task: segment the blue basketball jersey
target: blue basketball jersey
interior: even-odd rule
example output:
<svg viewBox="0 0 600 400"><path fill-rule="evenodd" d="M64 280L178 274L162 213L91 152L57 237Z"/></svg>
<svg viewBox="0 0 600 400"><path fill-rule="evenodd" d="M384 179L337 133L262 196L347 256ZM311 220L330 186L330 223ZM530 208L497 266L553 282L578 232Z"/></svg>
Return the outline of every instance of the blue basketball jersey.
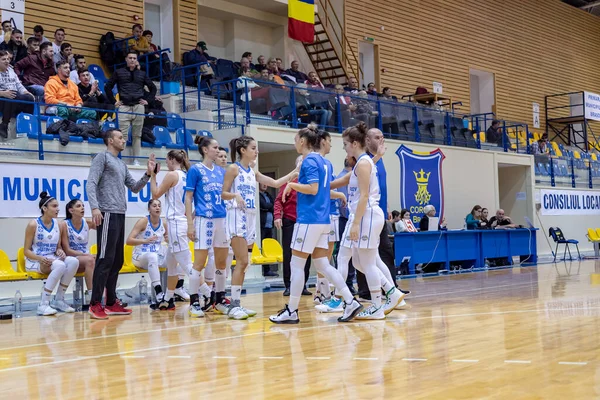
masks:
<svg viewBox="0 0 600 400"><path fill-rule="evenodd" d="M313 152L308 155L302 163L298 179L298 182L302 184L309 184L318 183L318 191L316 195L311 195L298 193L297 200L297 222L305 224L330 224L330 183L329 168L325 162L325 159L318 153Z"/></svg>
<svg viewBox="0 0 600 400"><path fill-rule="evenodd" d="M331 199L330 202L330 215L340 216L339 215L339 203L340 201L336 199ZM328 177L330 181L330 183L334 181L335 180L335 176L333 172L333 166L331 162L327 159L323 158L325 163L327 166L329 176Z"/></svg>
<svg viewBox="0 0 600 400"><path fill-rule="evenodd" d="M225 172L221 167L214 165L212 170L201 163L193 165L187 174L186 187L186 191L192 191L194 195L195 215L207 218L226 218L226 210L224 202L221 197Z"/></svg>

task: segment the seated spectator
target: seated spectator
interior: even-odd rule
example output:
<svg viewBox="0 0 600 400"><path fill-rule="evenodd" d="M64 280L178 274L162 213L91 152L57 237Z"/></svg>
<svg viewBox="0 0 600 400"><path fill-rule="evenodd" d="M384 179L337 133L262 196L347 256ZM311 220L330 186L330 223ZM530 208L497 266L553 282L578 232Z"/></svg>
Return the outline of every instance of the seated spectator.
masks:
<svg viewBox="0 0 600 400"><path fill-rule="evenodd" d="M506 216L503 209L498 209L496 215L489 220L489 225L491 229L512 229L520 227L513 223L510 217Z"/></svg>
<svg viewBox="0 0 600 400"><path fill-rule="evenodd" d="M307 80L305 82L308 86L309 88L324 89L325 89L324 85L323 85L318 76L316 72L312 71L310 72L309 72Z"/></svg>
<svg viewBox="0 0 600 400"><path fill-rule="evenodd" d="M381 100L388 101L398 102L398 98L397 97L392 95L392 91L390 87L384 87L381 96Z"/></svg>
<svg viewBox="0 0 600 400"><path fill-rule="evenodd" d="M378 95L375 85L376 84L372 82L368 84L367 89L367 93L369 96L373 96L377 97Z"/></svg>
<svg viewBox="0 0 600 400"><path fill-rule="evenodd" d="M252 68L251 65L250 60L247 58L242 58L240 62L240 67L238 71L238 76L244 76L255 77L259 75L259 72Z"/></svg>
<svg viewBox="0 0 600 400"><path fill-rule="evenodd" d="M2 22L2 31L0 35L0 43L4 42L8 42L10 39L11 33L13 29L12 24L10 20L8 20Z"/></svg>
<svg viewBox="0 0 600 400"><path fill-rule="evenodd" d="M395 222L394 226L395 228L395 232L408 232L409 230L408 228L409 224L412 225L412 221L410 221L410 214L409 210L405 209L402 209L399 214L399 219Z"/></svg>
<svg viewBox="0 0 600 400"><path fill-rule="evenodd" d="M400 218L400 212L394 209L391 213L391 219L386 220L386 226L388 234L392 234L396 232L396 228L395 226L396 222L398 222Z"/></svg>
<svg viewBox="0 0 600 400"><path fill-rule="evenodd" d="M396 106L390 103L393 103L397 102L397 98L394 96L392 94L391 88L385 87L381 96L380 99L386 102L380 104L381 111L383 132L388 133L395 134L399 134L399 130L397 114L398 110Z"/></svg>
<svg viewBox="0 0 600 400"><path fill-rule="evenodd" d="M541 138L537 141L533 141L531 148L532 154L536 155L547 154L549 153L549 144L548 137L546 133L544 133Z"/></svg>
<svg viewBox="0 0 600 400"><path fill-rule="evenodd" d="M10 66L10 59L7 51L0 49L0 111L2 114L2 121L0 124L0 137L5 139L8 138L8 125L11 119L16 117L21 112L31 113L33 108L32 104L5 101L2 99L12 99L26 101L34 101L34 98L21 83L17 75Z"/></svg>
<svg viewBox="0 0 600 400"><path fill-rule="evenodd" d="M52 42L53 50L53 60L54 64L55 64L61 60L61 47L65 40L66 36L65 30L61 28L59 28L55 31L54 36L54 41Z"/></svg>
<svg viewBox="0 0 600 400"><path fill-rule="evenodd" d="M184 66L190 66L202 63L208 63L210 61L205 53L206 47L206 42L200 41L193 50L186 52L183 57L183 62ZM186 85L199 86L199 82L197 82L196 76L196 68L184 69L186 78ZM202 79L208 79L215 75L211 66L207 64L200 66Z"/></svg>
<svg viewBox="0 0 600 400"><path fill-rule="evenodd" d="M69 119L74 121L79 118L94 120L96 117L96 111L82 108L83 102L79 95L79 91L77 85L69 79L70 69L67 61L60 61L57 65L57 74L51 77L46 84L44 89L45 103L57 106L57 116Z"/></svg>
<svg viewBox="0 0 600 400"><path fill-rule="evenodd" d="M276 66L276 62L274 58L271 58L268 63L269 67L268 69L261 71L261 79L264 79L265 75L265 73L268 74L268 81L274 82L285 86L285 83L283 79L278 75Z"/></svg>
<svg viewBox="0 0 600 400"><path fill-rule="evenodd" d="M50 43L50 39L49 41L44 35L44 30L43 26L39 25L36 25L33 29L33 36L31 37L35 37L38 41L40 45L46 42Z"/></svg>
<svg viewBox="0 0 600 400"><path fill-rule="evenodd" d="M295 97L297 113L299 115L305 113L311 117L316 117L316 120L322 130L327 126L332 115L332 111L324 108L318 108L318 105L310 103L310 93L306 90L307 86L305 83L301 83L296 86L297 90L295 90L296 95ZM313 120L313 118L309 118L309 122Z"/></svg>
<svg viewBox="0 0 600 400"><path fill-rule="evenodd" d="M333 112L333 122L336 126L338 123L337 106L339 101L342 127L346 128L350 126L350 120L353 114L357 108L355 104L353 104L350 97L344 95L344 87L339 84L335 86L335 96L330 97L329 104L330 110L334 111Z"/></svg>
<svg viewBox="0 0 600 400"><path fill-rule="evenodd" d="M277 66L277 59L272 57L268 59L267 65L268 69L271 74L279 76L279 70Z"/></svg>
<svg viewBox="0 0 600 400"><path fill-rule="evenodd" d="M255 65L255 69L260 73L263 70L268 68L265 57L264 55L260 55L258 58L258 64Z"/></svg>
<svg viewBox="0 0 600 400"><path fill-rule="evenodd" d="M491 126L487 129L486 134L486 143L496 143L498 146L503 147L503 135L502 131L501 122L497 120L493 120Z"/></svg>
<svg viewBox="0 0 600 400"><path fill-rule="evenodd" d="M482 208L481 212L480 223L481 228L488 229L489 229L489 223L488 216L489 212L487 208Z"/></svg>
<svg viewBox="0 0 600 400"><path fill-rule="evenodd" d="M27 54L30 55L39 52L40 43L37 38L33 37L30 37L27 41Z"/></svg>
<svg viewBox="0 0 600 400"><path fill-rule="evenodd" d="M365 122L369 128L376 127L377 121L378 111L376 111L376 104L370 101L368 95L366 91L363 90L357 95L361 98L356 100L356 106L357 108L354 114L354 118L361 121Z"/></svg>
<svg viewBox="0 0 600 400"><path fill-rule="evenodd" d="M11 52L13 56L11 61L11 65L15 66L15 63L28 56L27 47L23 43L23 36L21 31L17 29L14 29L11 34L10 41L0 43L0 50L5 50Z"/></svg>
<svg viewBox="0 0 600 400"><path fill-rule="evenodd" d="M472 230L479 229L481 225L481 220L480 222L482 207L478 205L475 205L470 213L466 216L465 221L467 230Z"/></svg>
<svg viewBox="0 0 600 400"><path fill-rule="evenodd" d="M79 84L80 80L79 76L82 70L87 70L87 63L84 55L75 55L74 57L76 68L76 70L72 70L70 74L70 78L74 83ZM96 82L96 80L91 72L87 71L90 77L90 83L92 84Z"/></svg>
<svg viewBox="0 0 600 400"><path fill-rule="evenodd" d="M164 76L170 75L172 70L171 61L166 51L162 53L150 56L150 65L149 69L151 77L156 77L157 81L160 76L160 68L162 68L163 77ZM161 50L161 47L156 45L152 42L153 38L153 32L149 30L144 30L143 35L147 40L151 48L152 52L157 52ZM158 61L160 58L160 62Z"/></svg>
<svg viewBox="0 0 600 400"><path fill-rule="evenodd" d="M138 68L137 52L131 50L126 57L126 66L115 71L112 76L106 83L104 89L104 93L119 112L118 117L119 129L127 136L131 125L132 131L133 157L139 157L141 150L141 144L142 130L144 118L144 106L148 105L148 102L156 97L157 88L144 71ZM117 103L112 91L117 84L120 99ZM140 163L134 159L134 165ZM149 91L145 91L146 86Z"/></svg>
<svg viewBox="0 0 600 400"><path fill-rule="evenodd" d="M295 83L303 83L307 81L308 80L308 76L304 73L300 71L299 70L299 62L297 61L292 61L291 66L291 68L284 72L284 74L292 77L295 79Z"/></svg>
<svg viewBox="0 0 600 400"><path fill-rule="evenodd" d="M70 70L74 70L76 69L76 65L74 57L73 52L72 46L68 43L64 42L61 46L60 60L65 61L69 64Z"/></svg>
<svg viewBox="0 0 600 400"><path fill-rule="evenodd" d="M281 58L275 58L276 62L278 75L280 75L286 71L283 68L283 62Z"/></svg>
<svg viewBox="0 0 600 400"><path fill-rule="evenodd" d="M242 72L241 76L238 79L236 84L237 88L241 90L240 98L242 102L248 102L252 101L252 97L251 93L251 89L260 87L252 78L255 76L250 69Z"/></svg>
<svg viewBox="0 0 600 400"><path fill-rule="evenodd" d="M78 85L79 94L83 102L83 106L89 108L97 109L96 113L99 121L109 112L99 110L114 110L114 106L102 92L98 85L98 81L92 81L92 75L85 66L78 70Z"/></svg>
<svg viewBox="0 0 600 400"><path fill-rule="evenodd" d="M140 54L149 53L153 51L147 39L143 34L143 29L142 25L138 24L134 24L132 27L132 34L133 38L129 39L127 44L128 48L128 51L134 51Z"/></svg>
<svg viewBox="0 0 600 400"><path fill-rule="evenodd" d="M429 227L429 218L435 217L436 213L436 208L432 205L428 205L424 207L424 214L420 222L419 227L421 232L428 231ZM439 230L444 230L446 227L445 217L438 225Z"/></svg>
<svg viewBox="0 0 600 400"><path fill-rule="evenodd" d="M53 61L53 47L50 42L41 43L39 52L28 56L15 64L15 71L17 75L22 76L21 80L29 92L38 97L43 99L44 93L44 87L51 76L55 75L55 67Z"/></svg>
<svg viewBox="0 0 600 400"><path fill-rule="evenodd" d="M249 61L250 65L250 69L255 69L255 65L253 63L253 56L251 52L244 52L242 56L242 58L247 58Z"/></svg>
<svg viewBox="0 0 600 400"><path fill-rule="evenodd" d="M349 81L349 85L343 89L347 92L347 93L356 95L360 91L359 86L359 84L357 78L353 77L350 77Z"/></svg>

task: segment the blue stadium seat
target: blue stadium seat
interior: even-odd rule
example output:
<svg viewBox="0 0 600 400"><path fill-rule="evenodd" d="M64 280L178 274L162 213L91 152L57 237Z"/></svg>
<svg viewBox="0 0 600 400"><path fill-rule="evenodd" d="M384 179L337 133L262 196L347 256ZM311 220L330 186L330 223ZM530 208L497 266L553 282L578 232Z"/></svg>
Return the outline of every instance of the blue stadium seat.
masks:
<svg viewBox="0 0 600 400"><path fill-rule="evenodd" d="M178 115L173 113L168 113L167 116L167 127L170 132L175 132L179 129L184 127L182 118Z"/></svg>
<svg viewBox="0 0 600 400"><path fill-rule="evenodd" d="M17 134L26 134L28 138L34 139L38 139L38 133L39 133L37 121L35 117L31 114L24 113L20 113L17 117L16 130ZM43 140L55 140L53 135L42 134L41 136Z"/></svg>
<svg viewBox="0 0 600 400"><path fill-rule="evenodd" d="M96 144L103 144L103 139L99 138L97 138L89 137L88 140L89 143ZM92 122L91 120L85 119L79 118L81 119L77 119L76 124L88 124Z"/></svg>
<svg viewBox="0 0 600 400"><path fill-rule="evenodd" d="M93 74L96 79L104 78L102 79L105 80L106 80L106 75L105 77L104 71L101 67L101 66L94 64L90 64L88 67L89 72Z"/></svg>
<svg viewBox="0 0 600 400"><path fill-rule="evenodd" d="M167 128L160 126L156 126L153 128L153 132L156 138L156 143L154 147L160 147L164 146L168 149L184 149L184 145L173 143L170 133Z"/></svg>
<svg viewBox="0 0 600 400"><path fill-rule="evenodd" d="M200 130L199 132L198 130L198 135L206 136L207 137L212 138L213 136L211 132L206 130Z"/></svg>
<svg viewBox="0 0 600 400"><path fill-rule="evenodd" d="M549 176L549 172L546 169L545 165L542 163L538 163L536 172L540 171L539 172L539 174L543 176Z"/></svg>
<svg viewBox="0 0 600 400"><path fill-rule="evenodd" d="M198 146L194 142L194 136L197 131L189 129L184 130L184 128L179 128L176 133L176 139L177 143L185 147L186 141L187 140L188 149L198 151Z"/></svg>

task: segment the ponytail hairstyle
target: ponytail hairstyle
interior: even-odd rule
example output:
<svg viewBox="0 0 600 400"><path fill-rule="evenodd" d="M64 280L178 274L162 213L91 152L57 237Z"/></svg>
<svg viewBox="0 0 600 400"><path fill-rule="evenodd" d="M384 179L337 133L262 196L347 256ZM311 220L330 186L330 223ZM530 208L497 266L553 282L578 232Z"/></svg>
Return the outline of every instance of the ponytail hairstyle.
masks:
<svg viewBox="0 0 600 400"><path fill-rule="evenodd" d="M308 148L314 151L319 151L320 147L320 138L319 130L317 124L311 123L306 127L298 131L298 135L300 139L305 139Z"/></svg>
<svg viewBox="0 0 600 400"><path fill-rule="evenodd" d="M153 202L158 202L160 205L161 203L162 202L158 199L151 199L150 201L149 199L147 206L148 210L150 210L150 207L155 203Z"/></svg>
<svg viewBox="0 0 600 400"><path fill-rule="evenodd" d="M212 142L214 139L212 138L200 135L196 135L194 141L198 146L198 150L204 160L205 156L205 153L203 149L203 148L207 148Z"/></svg>
<svg viewBox="0 0 600 400"><path fill-rule="evenodd" d="M40 193L40 200L38 204L42 215L44 214L44 209L51 201L55 200L55 198L49 195L48 192L44 191Z"/></svg>
<svg viewBox="0 0 600 400"><path fill-rule="evenodd" d="M319 146L321 146L322 141L326 140L329 138L331 138L331 136L327 131L323 130L319 130L318 132L319 136Z"/></svg>
<svg viewBox="0 0 600 400"><path fill-rule="evenodd" d="M368 130L367 126L363 121L352 127L348 128L343 132L342 137L347 139L351 143L358 142L361 147L364 148L366 147L367 130Z"/></svg>
<svg viewBox="0 0 600 400"><path fill-rule="evenodd" d="M77 202L82 201L79 199L71 199L67 204L65 208L66 214L66 220L71 220L72 218L72 214L70 211L70 209L74 207L77 203Z"/></svg>
<svg viewBox="0 0 600 400"><path fill-rule="evenodd" d="M179 163L182 169L187 172L190 168L190 163L188 159L187 153L183 150L170 150L167 155L167 159L168 158L172 159Z"/></svg>
<svg viewBox="0 0 600 400"><path fill-rule="evenodd" d="M247 149L250 144L255 139L250 136L245 135L232 139L229 144L231 153L230 152L232 162L236 162L239 157L240 161L242 156L241 149Z"/></svg>

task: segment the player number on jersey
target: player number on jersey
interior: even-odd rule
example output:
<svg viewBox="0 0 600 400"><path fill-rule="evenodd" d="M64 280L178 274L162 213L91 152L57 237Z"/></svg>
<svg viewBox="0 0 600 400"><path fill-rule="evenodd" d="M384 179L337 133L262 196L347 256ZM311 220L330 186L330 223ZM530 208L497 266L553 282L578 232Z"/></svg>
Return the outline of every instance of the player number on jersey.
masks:
<svg viewBox="0 0 600 400"><path fill-rule="evenodd" d="M324 187L324 189L327 185L329 179L328 166L329 165L324 165L325 174Z"/></svg>
<svg viewBox="0 0 600 400"><path fill-rule="evenodd" d="M220 194L215 194L216 199L215 202L216 205L220 205L222 203L222 199Z"/></svg>
<svg viewBox="0 0 600 400"><path fill-rule="evenodd" d="M255 200L253 199L246 199L246 208L250 209L254 209L255 207Z"/></svg>

